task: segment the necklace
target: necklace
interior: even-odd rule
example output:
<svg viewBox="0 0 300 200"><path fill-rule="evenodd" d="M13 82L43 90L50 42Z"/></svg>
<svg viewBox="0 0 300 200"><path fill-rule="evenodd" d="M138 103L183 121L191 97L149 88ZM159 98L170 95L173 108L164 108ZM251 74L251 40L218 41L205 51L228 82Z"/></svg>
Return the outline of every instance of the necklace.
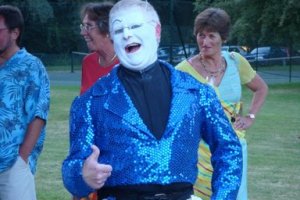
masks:
<svg viewBox="0 0 300 200"><path fill-rule="evenodd" d="M218 68L216 71L213 71L209 69L208 68L204 63L201 58L199 59L202 66L206 73L210 75L210 77L214 77L215 78L224 72L225 72L225 68L224 59L222 56L221 66L219 67Z"/></svg>
<svg viewBox="0 0 300 200"><path fill-rule="evenodd" d="M99 55L98 62L101 67L102 66L107 66L111 64L115 59L117 56L115 53L114 55L109 62L105 65L102 63L101 62L100 56Z"/></svg>
<svg viewBox="0 0 300 200"><path fill-rule="evenodd" d="M206 81L207 81L209 85L214 86L216 81L216 78L220 75L225 72L225 61L223 57L222 56L221 65L216 71L213 71L209 69L208 68L204 63L202 60L201 55L199 59L199 60L204 70L209 76L206 76Z"/></svg>

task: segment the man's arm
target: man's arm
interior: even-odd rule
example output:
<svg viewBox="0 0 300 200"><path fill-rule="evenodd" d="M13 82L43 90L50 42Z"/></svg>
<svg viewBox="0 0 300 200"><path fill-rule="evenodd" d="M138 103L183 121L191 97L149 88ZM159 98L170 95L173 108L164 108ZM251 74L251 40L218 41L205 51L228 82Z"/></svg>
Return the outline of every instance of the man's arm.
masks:
<svg viewBox="0 0 300 200"><path fill-rule="evenodd" d="M225 114L222 107L213 90L210 87L207 91L207 100L205 105L206 109L206 118L205 129L202 136L209 146L212 154L211 160L214 171L213 170L212 185L212 200L219 199L225 200L226 199L231 200L236 199L238 191L240 186L242 173L242 151L241 146L239 140Z"/></svg>
<svg viewBox="0 0 300 200"><path fill-rule="evenodd" d="M48 115L50 104L50 85L48 76L44 66L41 61L38 59L32 63L30 70L34 71L33 72L30 78L31 82L26 89L25 106L24 108L28 114L29 118L32 119L29 123L23 140L20 146L19 150L19 154L25 162L28 162L28 158L30 155L39 138L46 123Z"/></svg>
<svg viewBox="0 0 300 200"><path fill-rule="evenodd" d="M62 168L62 176L64 185L69 192L75 196L80 197L86 197L96 189L101 188L104 184L106 180L110 175L112 169L110 165L106 165L98 163L98 157L100 153L98 148L94 148L97 146L92 145L94 142L94 132L95 132L91 117L86 116L90 116L89 109L87 106L88 102L84 100L82 101L77 98L73 103L71 108L70 115L70 145L69 154L63 163Z"/></svg>
<svg viewBox="0 0 300 200"><path fill-rule="evenodd" d="M21 145L19 150L19 154L26 163L28 162L28 158L39 137L42 129L44 127L45 123L46 122L42 119L37 117L33 119L33 120L29 125L26 132L24 139Z"/></svg>

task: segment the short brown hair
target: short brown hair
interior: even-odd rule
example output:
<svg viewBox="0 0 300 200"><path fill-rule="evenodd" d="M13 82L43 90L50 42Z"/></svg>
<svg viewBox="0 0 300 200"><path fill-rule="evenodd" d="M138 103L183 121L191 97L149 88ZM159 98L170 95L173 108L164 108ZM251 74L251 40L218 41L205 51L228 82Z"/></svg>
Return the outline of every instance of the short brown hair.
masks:
<svg viewBox="0 0 300 200"><path fill-rule="evenodd" d="M223 40L227 40L229 33L231 24L230 16L223 10L219 8L207 8L196 16L194 23L194 35L196 36L198 33L203 31L203 30L215 32L218 32Z"/></svg>
<svg viewBox="0 0 300 200"><path fill-rule="evenodd" d="M19 30L19 35L16 41L17 45L20 45L20 43L24 28L24 21L23 16L19 8L14 6L8 5L4 5L0 6L0 17L1 15L4 19L5 24L10 31L16 28Z"/></svg>
<svg viewBox="0 0 300 200"><path fill-rule="evenodd" d="M81 10L81 21L87 14L89 19L96 22L98 26L99 30L103 35L108 34L109 34L109 13L112 7L113 7L113 3L109 1L105 2L93 3L88 3L83 6Z"/></svg>

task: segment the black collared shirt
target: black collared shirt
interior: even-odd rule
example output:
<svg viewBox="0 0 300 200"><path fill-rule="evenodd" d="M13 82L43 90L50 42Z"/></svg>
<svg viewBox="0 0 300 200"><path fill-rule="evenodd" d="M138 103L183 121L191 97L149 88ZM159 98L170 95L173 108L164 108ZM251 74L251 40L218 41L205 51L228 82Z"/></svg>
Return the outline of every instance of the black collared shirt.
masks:
<svg viewBox="0 0 300 200"><path fill-rule="evenodd" d="M171 91L170 74L169 70L165 67L160 65L158 61L141 71L133 71L124 67L121 65L118 71L118 76L125 88L126 92L127 92L141 117L148 128L158 140L161 138L165 130L168 120L170 111L171 97Z"/></svg>

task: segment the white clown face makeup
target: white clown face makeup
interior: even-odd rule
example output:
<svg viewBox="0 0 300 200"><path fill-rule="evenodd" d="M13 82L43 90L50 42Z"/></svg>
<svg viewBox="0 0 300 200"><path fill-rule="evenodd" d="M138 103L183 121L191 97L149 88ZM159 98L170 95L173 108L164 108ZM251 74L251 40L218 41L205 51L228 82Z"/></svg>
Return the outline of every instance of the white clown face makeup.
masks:
<svg viewBox="0 0 300 200"><path fill-rule="evenodd" d="M110 30L111 38L113 41L115 51L122 65L127 68L133 70L137 71L142 70L152 64L157 60L157 51L159 43L160 35L160 25L153 21L148 20L145 14L138 7L132 7L127 9L121 10L112 15L110 21Z"/></svg>

